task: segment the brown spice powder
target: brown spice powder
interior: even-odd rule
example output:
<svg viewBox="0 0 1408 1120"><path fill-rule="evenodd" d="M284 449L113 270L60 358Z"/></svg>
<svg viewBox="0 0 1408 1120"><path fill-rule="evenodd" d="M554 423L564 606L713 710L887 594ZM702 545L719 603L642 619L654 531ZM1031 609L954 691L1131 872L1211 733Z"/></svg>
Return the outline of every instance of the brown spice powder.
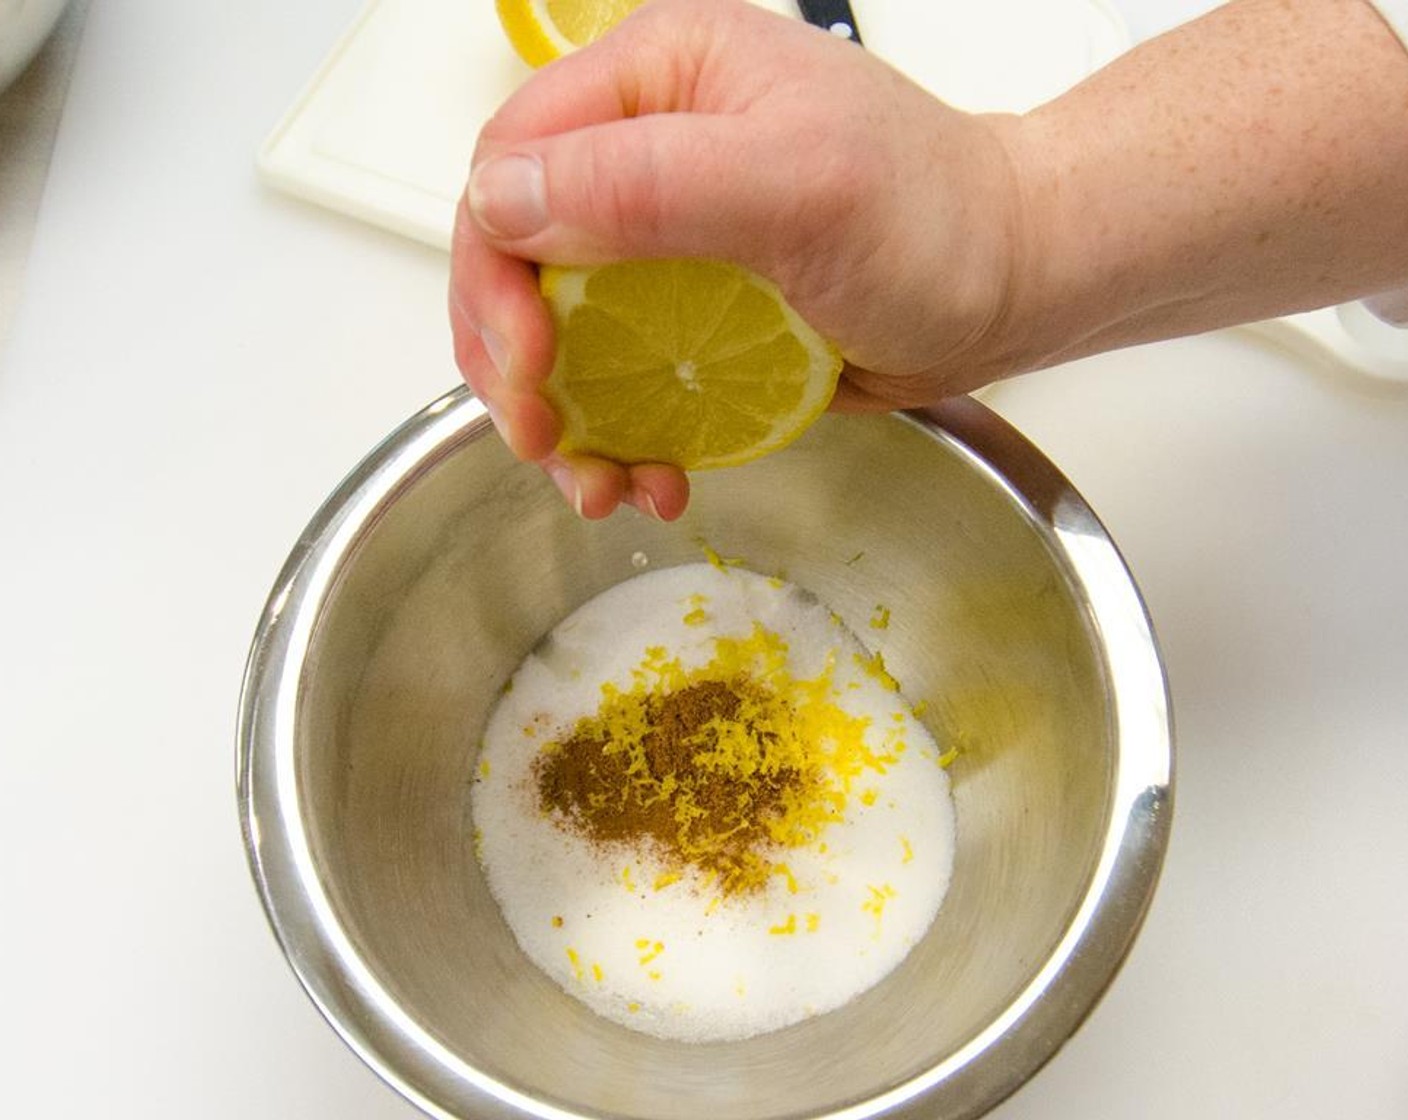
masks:
<svg viewBox="0 0 1408 1120"><path fill-rule="evenodd" d="M744 702L762 697L762 686L745 675L726 680L705 679L664 694L643 697L645 729L637 751L585 730L586 723L536 758L534 773L541 809L557 815L565 826L595 844L647 847L672 869L687 864L715 874L724 893L755 889L765 883L770 866L763 852L774 845L767 825L785 813L789 797L796 800L815 780L803 771L769 760L767 748L776 733L749 720L745 712L766 709ZM761 750L762 764L745 774L712 756L722 730L741 728Z"/></svg>

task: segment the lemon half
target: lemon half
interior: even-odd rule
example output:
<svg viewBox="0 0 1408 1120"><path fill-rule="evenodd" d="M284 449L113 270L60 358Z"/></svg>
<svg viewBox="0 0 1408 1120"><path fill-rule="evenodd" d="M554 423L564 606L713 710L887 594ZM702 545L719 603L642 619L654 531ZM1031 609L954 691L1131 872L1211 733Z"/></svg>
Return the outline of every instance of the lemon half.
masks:
<svg viewBox="0 0 1408 1120"><path fill-rule="evenodd" d="M531 66L538 67L594 41L646 0L496 0L496 9L504 31L515 51Z"/></svg>
<svg viewBox="0 0 1408 1120"><path fill-rule="evenodd" d="M843 363L840 354L787 304L774 284L737 265L700 258L619 262L588 268L543 268L540 282L556 327L556 360L545 391L565 424L560 450L593 454L625 463L665 462L690 470L739 465L786 446L821 415L833 395Z"/></svg>

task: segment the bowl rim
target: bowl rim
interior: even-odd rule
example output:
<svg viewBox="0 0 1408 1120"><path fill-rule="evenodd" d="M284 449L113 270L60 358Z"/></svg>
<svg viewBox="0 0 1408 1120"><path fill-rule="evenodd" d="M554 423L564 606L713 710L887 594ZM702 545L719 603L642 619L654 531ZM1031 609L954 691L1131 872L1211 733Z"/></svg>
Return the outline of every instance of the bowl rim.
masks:
<svg viewBox="0 0 1408 1120"><path fill-rule="evenodd" d="M879 1115L967 1120L987 1112L1031 1079L1090 1014L1122 966L1155 893L1171 830L1174 786L1174 738L1166 672L1147 609L1122 555L1094 512L1060 471L1017 430L979 401L964 397L897 415L949 447L1015 502L1084 595L1089 622L1102 641L1119 749L1099 855L1077 909L1041 968L1001 1015L956 1052L904 1083L817 1117L852 1120ZM353 947L322 884L302 822L293 742L302 665L323 606L335 587L341 563L390 502L463 444L493 432L486 408L466 388L456 387L399 425L353 469L310 519L274 583L252 640L241 689L236 739L236 794L246 857L269 924L295 976L320 1013L347 1045L389 1085L430 1116L452 1120L468 1115L516 1120L597 1120L597 1116L540 1101L469 1066L400 1006Z"/></svg>

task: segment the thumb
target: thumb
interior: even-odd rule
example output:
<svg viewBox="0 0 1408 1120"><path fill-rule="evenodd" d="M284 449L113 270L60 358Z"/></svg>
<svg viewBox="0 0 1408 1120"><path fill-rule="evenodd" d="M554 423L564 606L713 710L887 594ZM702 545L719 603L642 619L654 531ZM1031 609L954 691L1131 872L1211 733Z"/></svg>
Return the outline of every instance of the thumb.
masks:
<svg viewBox="0 0 1408 1120"><path fill-rule="evenodd" d="M780 155L764 124L731 114L661 113L596 124L480 155L471 173L467 193L470 213L490 244L507 254L548 263L592 264L611 259L694 255L733 259L767 272L766 263L783 258L789 247L778 243L795 223L797 180L795 164Z"/></svg>

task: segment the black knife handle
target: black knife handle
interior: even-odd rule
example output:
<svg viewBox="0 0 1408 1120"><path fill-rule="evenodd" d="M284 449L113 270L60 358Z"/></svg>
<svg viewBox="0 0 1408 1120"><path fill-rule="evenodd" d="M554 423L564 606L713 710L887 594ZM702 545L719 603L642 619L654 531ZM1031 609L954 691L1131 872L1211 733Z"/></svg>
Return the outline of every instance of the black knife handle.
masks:
<svg viewBox="0 0 1408 1120"><path fill-rule="evenodd" d="M799 8L808 23L860 44L861 38L857 23L848 0L799 0Z"/></svg>

